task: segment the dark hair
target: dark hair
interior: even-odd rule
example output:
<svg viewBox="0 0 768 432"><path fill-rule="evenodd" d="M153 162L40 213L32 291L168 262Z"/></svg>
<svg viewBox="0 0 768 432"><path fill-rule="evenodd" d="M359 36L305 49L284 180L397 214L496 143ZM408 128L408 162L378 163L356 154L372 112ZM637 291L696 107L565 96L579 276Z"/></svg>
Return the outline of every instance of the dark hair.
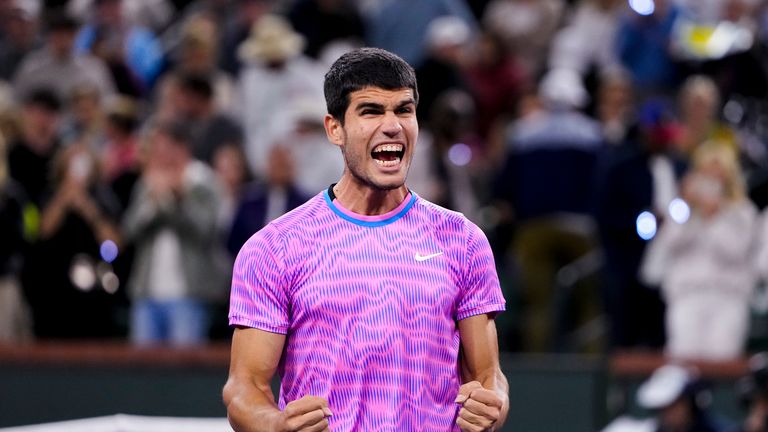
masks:
<svg viewBox="0 0 768 432"><path fill-rule="evenodd" d="M188 149L191 149L192 141L192 134L190 130L190 126L184 122L177 119L159 121L154 124L154 130L158 133L165 135L180 145Z"/></svg>
<svg viewBox="0 0 768 432"><path fill-rule="evenodd" d="M361 48L346 53L333 63L330 69L325 75L324 90L328 113L343 124L345 113L349 105L349 94L367 87L378 87L386 90L413 89L414 99L418 104L418 94L416 76L413 68L399 56L379 48Z"/></svg>
<svg viewBox="0 0 768 432"><path fill-rule="evenodd" d="M179 74L179 84L181 89L189 92L206 100L211 100L214 95L214 90L211 78L206 74L200 73L188 72Z"/></svg>
<svg viewBox="0 0 768 432"><path fill-rule="evenodd" d="M46 27L49 32L59 32L57 31L75 32L79 29L80 25L77 19L68 14L64 9L54 9L45 19Z"/></svg>
<svg viewBox="0 0 768 432"><path fill-rule="evenodd" d="M60 112L62 105L61 99L52 89L45 87L32 90L24 99L24 106L32 106L42 108L52 112Z"/></svg>

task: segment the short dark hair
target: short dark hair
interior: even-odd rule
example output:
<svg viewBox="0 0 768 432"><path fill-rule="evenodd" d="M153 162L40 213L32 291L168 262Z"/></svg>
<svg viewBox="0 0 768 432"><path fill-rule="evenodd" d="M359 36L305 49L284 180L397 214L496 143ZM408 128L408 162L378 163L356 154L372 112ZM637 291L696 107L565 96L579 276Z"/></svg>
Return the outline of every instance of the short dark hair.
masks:
<svg viewBox="0 0 768 432"><path fill-rule="evenodd" d="M54 32L77 32L80 26L79 21L62 9L54 9L45 19L46 27L49 33Z"/></svg>
<svg viewBox="0 0 768 432"><path fill-rule="evenodd" d="M203 73L189 72L179 73L179 84L182 89L206 100L212 100L214 95L214 86L213 88L212 80L209 75Z"/></svg>
<svg viewBox="0 0 768 432"><path fill-rule="evenodd" d="M176 143L190 150L192 145L193 136L190 130L190 126L185 122L179 119L172 119L168 120L161 120L154 124L154 129L155 131L172 139Z"/></svg>
<svg viewBox="0 0 768 432"><path fill-rule="evenodd" d="M51 112L59 112L62 107L62 102L58 95L50 87L41 87L32 90L24 99L24 104L25 106L42 108Z"/></svg>
<svg viewBox="0 0 768 432"><path fill-rule="evenodd" d="M418 103L418 93L416 76L413 68L399 56L385 50L377 48L360 48L344 54L337 60L333 64L325 75L324 90L328 113L343 124L345 113L349 105L349 94L367 87L376 87L388 90L395 90L409 88L413 90L415 103Z"/></svg>

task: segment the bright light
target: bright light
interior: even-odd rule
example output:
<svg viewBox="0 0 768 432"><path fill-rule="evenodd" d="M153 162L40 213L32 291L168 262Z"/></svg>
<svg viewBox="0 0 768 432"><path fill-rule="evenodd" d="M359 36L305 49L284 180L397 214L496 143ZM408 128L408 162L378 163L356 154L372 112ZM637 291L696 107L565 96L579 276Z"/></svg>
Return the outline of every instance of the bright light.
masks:
<svg viewBox="0 0 768 432"><path fill-rule="evenodd" d="M115 242L111 240L105 240L100 247L100 254L103 260L108 263L112 263L116 258L118 254L118 248Z"/></svg>
<svg viewBox="0 0 768 432"><path fill-rule="evenodd" d="M465 166L471 162L472 156L472 151L470 147L466 144L462 143L456 143L450 147L448 154L448 158L454 165L459 166Z"/></svg>
<svg viewBox="0 0 768 432"><path fill-rule="evenodd" d="M647 211L643 211L636 219L636 223L637 235L644 240L648 240L652 239L655 235L657 230L657 222L655 216L651 213Z"/></svg>
<svg viewBox="0 0 768 432"><path fill-rule="evenodd" d="M629 0L629 6L636 12L641 15L647 16L653 14L655 10L655 5L654 0Z"/></svg>
<svg viewBox="0 0 768 432"><path fill-rule="evenodd" d="M690 216L690 208L684 200L680 198L676 198L670 202L668 210L671 218L677 223L680 224L687 222Z"/></svg>
<svg viewBox="0 0 768 432"><path fill-rule="evenodd" d="M70 280L76 288L82 291L90 291L94 286L96 282L96 275L92 261L87 255L79 254L73 259L69 273Z"/></svg>

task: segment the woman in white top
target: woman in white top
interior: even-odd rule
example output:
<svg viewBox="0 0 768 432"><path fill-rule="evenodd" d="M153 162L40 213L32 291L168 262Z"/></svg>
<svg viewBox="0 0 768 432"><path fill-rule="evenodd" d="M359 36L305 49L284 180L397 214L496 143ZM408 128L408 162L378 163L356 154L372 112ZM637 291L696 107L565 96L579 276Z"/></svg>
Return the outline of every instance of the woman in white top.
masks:
<svg viewBox="0 0 768 432"><path fill-rule="evenodd" d="M734 358L742 354L748 330L749 304L756 276L751 263L752 249L758 211L746 196L745 187L736 155L730 146L716 142L705 142L693 153L693 168L682 181L681 194L690 209L690 218L666 221L648 249L642 272L646 281L660 283L667 306L666 318L667 330L667 354L676 359L697 360L724 360Z"/></svg>

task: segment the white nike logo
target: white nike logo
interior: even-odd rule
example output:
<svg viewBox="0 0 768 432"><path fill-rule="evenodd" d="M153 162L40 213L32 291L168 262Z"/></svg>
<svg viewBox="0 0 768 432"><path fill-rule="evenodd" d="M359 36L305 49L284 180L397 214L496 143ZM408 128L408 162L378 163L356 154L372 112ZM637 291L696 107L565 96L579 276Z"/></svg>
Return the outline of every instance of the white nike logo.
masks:
<svg viewBox="0 0 768 432"><path fill-rule="evenodd" d="M441 255L443 254L443 252L439 252L427 255L422 255L418 252L414 255L414 259L419 262L425 261Z"/></svg>

